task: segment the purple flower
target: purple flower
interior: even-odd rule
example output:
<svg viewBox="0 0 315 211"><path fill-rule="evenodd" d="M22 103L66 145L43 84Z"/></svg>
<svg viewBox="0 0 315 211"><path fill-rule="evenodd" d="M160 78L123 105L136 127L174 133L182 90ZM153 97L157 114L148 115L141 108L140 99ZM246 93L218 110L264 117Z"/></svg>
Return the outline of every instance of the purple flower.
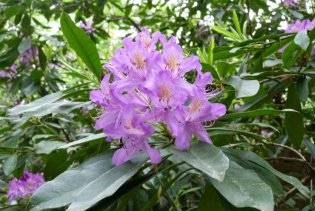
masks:
<svg viewBox="0 0 315 211"><path fill-rule="evenodd" d="M168 40L159 32L154 32L151 37L148 30L144 29L136 36L135 40L128 38L123 39L123 48L117 49L109 64L105 64L104 68L110 71L110 74L105 75L101 83L100 89L91 91L90 98L93 102L102 107L105 111L96 122L95 129L102 129L107 136L109 141L117 140L123 147L116 151L112 159L113 165L119 165L131 159L140 151L146 151L154 165L163 160L158 150L151 147L147 140L155 131L152 123L157 124L164 123L175 138L175 145L182 150L188 148L193 135L205 142L211 143L210 139L204 125L209 123L213 124L215 120L225 114L226 110L224 104L211 103L207 100L214 95L206 90L206 86L211 83L213 79L210 73L202 73L199 58L195 56L185 57L182 49L176 42L175 36ZM194 83L187 82L184 77L187 72L195 71L196 79ZM157 50L156 45L159 41L162 45L162 50Z"/></svg>
<svg viewBox="0 0 315 211"><path fill-rule="evenodd" d="M295 7L293 8L298 7L298 5L296 1L297 0L284 0L284 2L283 2L285 7Z"/></svg>
<svg viewBox="0 0 315 211"><path fill-rule="evenodd" d="M8 79L14 78L17 74L17 69L16 65L10 65L12 66L5 68L9 71L0 71L0 77L5 78L10 78Z"/></svg>
<svg viewBox="0 0 315 211"><path fill-rule="evenodd" d="M33 47L28 49L22 53L21 58L22 63L26 66L30 66L30 64L35 58L38 54L38 49L35 47Z"/></svg>
<svg viewBox="0 0 315 211"><path fill-rule="evenodd" d="M310 31L314 29L315 27L315 19L312 21L308 20L310 19L307 19L303 20L297 20L293 23L289 25L285 31L287 33L297 33L301 31L306 30ZM285 46L278 50L279 53L283 53L285 49L288 45Z"/></svg>
<svg viewBox="0 0 315 211"><path fill-rule="evenodd" d="M21 198L25 198L29 196L34 192L42 185L43 185L45 181L41 173L29 173L28 171L24 171L24 172L23 176L19 179L15 178L9 182L9 189L7 193L7 195L9 199L9 203L10 203L14 200Z"/></svg>
<svg viewBox="0 0 315 211"><path fill-rule="evenodd" d="M85 30L86 34L88 34L88 35L92 34L95 30L92 25L94 23L89 19L88 19L84 22L80 21L79 23L79 27Z"/></svg>
<svg viewBox="0 0 315 211"><path fill-rule="evenodd" d="M270 138L273 134L273 132L268 132L268 131L263 129L262 131L261 129L261 133L262 137L266 138Z"/></svg>
<svg viewBox="0 0 315 211"><path fill-rule="evenodd" d="M308 20L310 19L306 19L304 20L297 20L293 23L289 25L287 29L284 31L287 33L295 33L305 30L313 30L315 26L315 19L312 21Z"/></svg>

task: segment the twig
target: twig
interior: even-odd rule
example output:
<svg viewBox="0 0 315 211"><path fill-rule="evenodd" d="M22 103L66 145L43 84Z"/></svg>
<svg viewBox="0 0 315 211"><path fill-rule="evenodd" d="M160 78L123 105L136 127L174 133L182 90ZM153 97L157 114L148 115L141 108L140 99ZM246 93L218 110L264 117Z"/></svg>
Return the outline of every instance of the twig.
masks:
<svg viewBox="0 0 315 211"><path fill-rule="evenodd" d="M266 160L280 160L291 161L295 161L305 163L305 161L301 159L297 158L283 157L269 157L271 158L266 158Z"/></svg>
<svg viewBox="0 0 315 211"><path fill-rule="evenodd" d="M284 195L285 196L281 198L277 201L276 206L277 207L278 207L283 203L289 199L291 197L295 195L298 191L298 189L294 187L294 188L291 189ZM300 181L304 184L310 181L312 177L312 175L309 175L305 177Z"/></svg>

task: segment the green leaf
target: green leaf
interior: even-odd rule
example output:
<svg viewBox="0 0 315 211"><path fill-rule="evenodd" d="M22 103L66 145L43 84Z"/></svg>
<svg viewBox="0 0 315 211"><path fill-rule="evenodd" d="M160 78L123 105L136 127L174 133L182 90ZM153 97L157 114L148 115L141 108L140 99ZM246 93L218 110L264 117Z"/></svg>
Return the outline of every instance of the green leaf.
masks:
<svg viewBox="0 0 315 211"><path fill-rule="evenodd" d="M41 154L49 154L54 150L63 145L65 145L65 143L64 142L56 141L42 141L34 145L34 147L36 151L36 153Z"/></svg>
<svg viewBox="0 0 315 211"><path fill-rule="evenodd" d="M17 163L17 154L14 154L9 157L7 159L3 165L3 170L4 174L8 176L15 170Z"/></svg>
<svg viewBox="0 0 315 211"><path fill-rule="evenodd" d="M308 37L307 30L305 30L298 32L299 33L295 36L294 40L295 44L296 44L301 47L304 51L306 51L310 43L310 38Z"/></svg>
<svg viewBox="0 0 315 211"><path fill-rule="evenodd" d="M215 46L215 41L214 36L212 36L209 44L208 53L208 61L211 67L213 64L213 50Z"/></svg>
<svg viewBox="0 0 315 211"><path fill-rule="evenodd" d="M30 35L32 31L31 22L30 16L29 15L25 13L22 19L21 23L22 31L24 34L25 35Z"/></svg>
<svg viewBox="0 0 315 211"><path fill-rule="evenodd" d="M238 76L232 76L231 78L225 81L225 83L232 86L236 91L236 98L248 97L257 94L258 91L260 86L259 82L256 80L244 80L242 79Z"/></svg>
<svg viewBox="0 0 315 211"><path fill-rule="evenodd" d="M315 158L315 145L309 141L308 140L304 140L304 144L307 148L311 155Z"/></svg>
<svg viewBox="0 0 315 211"><path fill-rule="evenodd" d="M18 4L14 4L16 5L11 6L6 9L4 13L7 19L8 19L16 15L20 12L21 8L22 7Z"/></svg>
<svg viewBox="0 0 315 211"><path fill-rule="evenodd" d="M298 112L292 109L275 110L273 109L259 109L257 110L243 112L233 113L226 114L219 119L222 120L237 118L252 117L263 116L267 115L276 116L282 113L291 112Z"/></svg>
<svg viewBox="0 0 315 211"><path fill-rule="evenodd" d="M28 49L32 47L32 40L30 38L26 38L19 44L18 49L19 53L21 54Z"/></svg>
<svg viewBox="0 0 315 211"><path fill-rule="evenodd" d="M304 132L304 128L303 115L300 113L294 113L290 112L292 113L286 113L285 116L285 126L289 139L293 145L294 144L298 148L301 144L303 140ZM301 112L302 111L300 102L298 97L296 93L296 89L293 83L288 89L286 108L293 109L299 112Z"/></svg>
<svg viewBox="0 0 315 211"><path fill-rule="evenodd" d="M238 35L235 35L235 34L228 31L220 27L216 26L210 26L211 28L212 29L219 33L231 38L234 40L239 40L239 39Z"/></svg>
<svg viewBox="0 0 315 211"><path fill-rule="evenodd" d="M22 114L22 113L35 111L39 108L45 105L48 105L53 102L56 101L62 97L62 92L59 92L51 94L45 96L30 103L25 105L21 104L17 106L10 109L9 110L9 115L15 116L18 115Z"/></svg>
<svg viewBox="0 0 315 211"><path fill-rule="evenodd" d="M229 160L223 153L220 149L211 144L199 142L193 144L187 151L183 151L179 150L174 147L170 147L169 150L175 156L191 165L195 168L203 172L209 176L219 181L221 181L224 179L225 173L229 166Z"/></svg>
<svg viewBox="0 0 315 211"><path fill-rule="evenodd" d="M284 174L275 169L267 162L262 158L253 152L249 151L239 150L228 148L224 148L223 150L225 154L229 156L230 159L232 155L235 159L238 159L240 164L243 163L250 162L248 163L256 164L266 169L271 173L275 175L282 180L292 185L300 191L304 196L308 197L309 193L309 189L300 182L297 178L290 176Z"/></svg>
<svg viewBox="0 0 315 211"><path fill-rule="evenodd" d="M99 133L101 134L93 134L84 138L74 141L59 147L59 149L64 149L72 147L78 145L89 142L95 140L100 139L105 137L105 134L103 133Z"/></svg>
<svg viewBox="0 0 315 211"><path fill-rule="evenodd" d="M293 65L297 59L299 55L300 51L300 47L293 42L286 47L282 55L283 63L285 67L288 67Z"/></svg>
<svg viewBox="0 0 315 211"><path fill-rule="evenodd" d="M46 69L47 62L47 58L43 50L41 49L43 48L38 47L38 54L40 66L43 71Z"/></svg>
<svg viewBox="0 0 315 211"><path fill-rule="evenodd" d="M296 88L297 96L299 97L300 101L304 103L306 102L309 95L309 90L308 83L310 79L306 77L298 79L298 80L296 84Z"/></svg>
<svg viewBox="0 0 315 211"><path fill-rule="evenodd" d="M219 197L215 189L210 185L206 185L204 193L201 198L199 202L197 211L224 211L224 209L222 205Z"/></svg>
<svg viewBox="0 0 315 211"><path fill-rule="evenodd" d="M234 162L230 160L230 166L226 173L224 180L222 182L212 179L212 183L217 190L232 204L236 207L252 207L264 211L274 210L274 200L272 190L266 183L264 183L254 171L243 168Z"/></svg>
<svg viewBox="0 0 315 211"><path fill-rule="evenodd" d="M280 64L283 64L283 61L281 59L277 59L275 60L267 60L263 62L263 66L264 68L267 67L273 67Z"/></svg>
<svg viewBox="0 0 315 211"><path fill-rule="evenodd" d="M62 207L67 205L71 205L68 208L69 211L74 210L76 211L88 209L101 200L115 193L118 189L121 186L139 170L144 162L145 161L130 161L118 167L112 165L112 159L113 151L107 151L86 161L76 168L68 170L61 174L53 180L46 183L37 190L33 195L30 202L33 206L32 210L39 210Z"/></svg>
<svg viewBox="0 0 315 211"><path fill-rule="evenodd" d="M236 30L240 36L241 34L242 36L242 31L240 25L237 14L234 8L233 13L233 20Z"/></svg>
<svg viewBox="0 0 315 211"><path fill-rule="evenodd" d="M95 45L82 29L78 28L75 24L71 19L68 14L64 13L62 14L60 22L62 31L68 42L71 48L73 48L76 53L83 61L94 74L99 80L101 77L101 65L99 57L98 52Z"/></svg>
<svg viewBox="0 0 315 211"><path fill-rule="evenodd" d="M66 151L64 150L58 150L51 152L48 156L48 157L44 171L44 176L46 181L54 179L57 176L66 170L69 166L71 163L66 159L69 157Z"/></svg>

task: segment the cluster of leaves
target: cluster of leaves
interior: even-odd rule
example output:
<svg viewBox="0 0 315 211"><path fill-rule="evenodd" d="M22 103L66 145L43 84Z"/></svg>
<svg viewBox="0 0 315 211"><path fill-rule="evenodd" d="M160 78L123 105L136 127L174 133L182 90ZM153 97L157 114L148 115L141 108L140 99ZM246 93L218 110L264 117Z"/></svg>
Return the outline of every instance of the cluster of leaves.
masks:
<svg viewBox="0 0 315 211"><path fill-rule="evenodd" d="M36 210L52 209L83 210L164 210L168 209L175 210L272 210L276 208L297 208L308 210L314 208L313 178L315 171L312 160L315 155L314 135L315 121L315 59L311 52L315 41L315 30L285 35L279 28L281 22L291 23L296 19L311 18L310 11L315 9L311 1L301 1L298 9L287 8L282 5L272 10L272 5L280 2L275 0L257 0L253 1L239 0L189 1L185 3L171 3L167 1L149 1L141 4L111 0L49 1L29 0L24 1L6 0L0 2L0 69L6 71L13 64L17 65L17 75L13 78L0 78L1 107L0 146L0 205L9 209L26 208ZM214 143L210 145L194 140L191 149L181 152L174 147L162 148L163 160L158 166L152 166L142 155L119 167L113 166L111 160L113 150L102 131L94 131L95 119L100 112L91 103L88 97L90 90L97 89L105 71L101 64L107 61L123 38L139 30L142 26L169 35L176 35L186 52L198 54L203 66L203 71L210 71L215 83L208 89L221 91L212 101L224 103L228 110L227 114L218 120L208 131ZM21 176L24 169L34 172L43 172L47 182L27 200L14 205L9 205L5 194L8 188L7 184L12 178ZM26 49L37 47L38 51L28 67L19 61ZM93 22L94 32L88 35L76 25L80 21L84 21L90 18ZM168 146L172 140L165 130L151 139ZM287 46L282 54L278 51Z"/></svg>

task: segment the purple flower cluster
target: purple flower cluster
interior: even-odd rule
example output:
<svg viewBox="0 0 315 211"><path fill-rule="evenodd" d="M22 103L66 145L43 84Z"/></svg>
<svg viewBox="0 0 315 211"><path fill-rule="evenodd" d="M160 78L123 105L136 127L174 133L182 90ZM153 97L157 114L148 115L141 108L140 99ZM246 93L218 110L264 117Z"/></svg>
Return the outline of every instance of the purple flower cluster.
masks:
<svg viewBox="0 0 315 211"><path fill-rule="evenodd" d="M35 47L31 47L33 48L30 48L26 50L22 53L21 58L22 63L26 66L30 66L31 61L35 59L35 58L38 54L38 49Z"/></svg>
<svg viewBox="0 0 315 211"><path fill-rule="evenodd" d="M297 33L301 31L306 30L310 31L314 29L315 27L315 19L311 20L307 19L303 20L297 20L293 23L289 25L285 31L287 33ZM288 46L285 46L278 51L281 53L283 53L284 49ZM315 45L314 48L312 50L312 55L315 55Z"/></svg>
<svg viewBox="0 0 315 211"><path fill-rule="evenodd" d="M172 37L170 40L166 40L165 36L158 32L153 33L151 38L149 30L143 29L136 37L134 42L130 37L123 40L123 48L117 49L109 64L103 66L111 72L102 79L100 90L93 90L90 94L90 99L107 111L96 121L95 129L102 129L107 136L109 141L113 139L120 139L124 146L117 150L114 154L112 161L114 165L119 165L131 159L141 150L146 151L150 158L152 163L156 164L160 162L162 158L158 150L153 148L148 144L147 139L156 131L152 125L163 123L173 135L175 139L175 145L180 149L184 149L189 148L192 135L205 142L212 143L203 124L211 123L226 113L226 109L223 104L215 103L210 103L208 100L211 94L206 91L205 87L212 82L212 77L209 72L205 73L201 73L201 65L197 56L193 56L186 58L182 49L176 42L176 38ZM186 81L184 75L192 70L196 75L196 79L193 84ZM157 46L159 41L162 46L162 50L158 51Z"/></svg>
<svg viewBox="0 0 315 211"><path fill-rule="evenodd" d="M92 25L93 24L91 20L89 19L88 19L84 22L80 21L79 23L79 27L85 30L86 34L88 34L88 35L93 33L94 29L95 30Z"/></svg>
<svg viewBox="0 0 315 211"><path fill-rule="evenodd" d="M17 74L17 69L16 65L13 65L9 67L9 71L10 69L9 73L8 71L0 71L0 77L5 78L10 78L8 79L14 78Z"/></svg>
<svg viewBox="0 0 315 211"><path fill-rule="evenodd" d="M21 198L25 198L30 195L37 190L40 186L44 184L45 181L41 173L30 173L26 170L23 175L20 179L15 178L9 182L9 191L8 189L7 195L9 199L9 203L10 203L14 200Z"/></svg>
<svg viewBox="0 0 315 211"><path fill-rule="evenodd" d="M285 7L294 7L294 8L298 7L298 5L296 1L297 0L284 0L284 2L283 2Z"/></svg>
<svg viewBox="0 0 315 211"><path fill-rule="evenodd" d="M308 19L304 19L306 20L297 20L293 23L289 25L287 29L284 31L287 33L294 33L299 32L305 30L313 30L315 27L315 19L312 21Z"/></svg>

